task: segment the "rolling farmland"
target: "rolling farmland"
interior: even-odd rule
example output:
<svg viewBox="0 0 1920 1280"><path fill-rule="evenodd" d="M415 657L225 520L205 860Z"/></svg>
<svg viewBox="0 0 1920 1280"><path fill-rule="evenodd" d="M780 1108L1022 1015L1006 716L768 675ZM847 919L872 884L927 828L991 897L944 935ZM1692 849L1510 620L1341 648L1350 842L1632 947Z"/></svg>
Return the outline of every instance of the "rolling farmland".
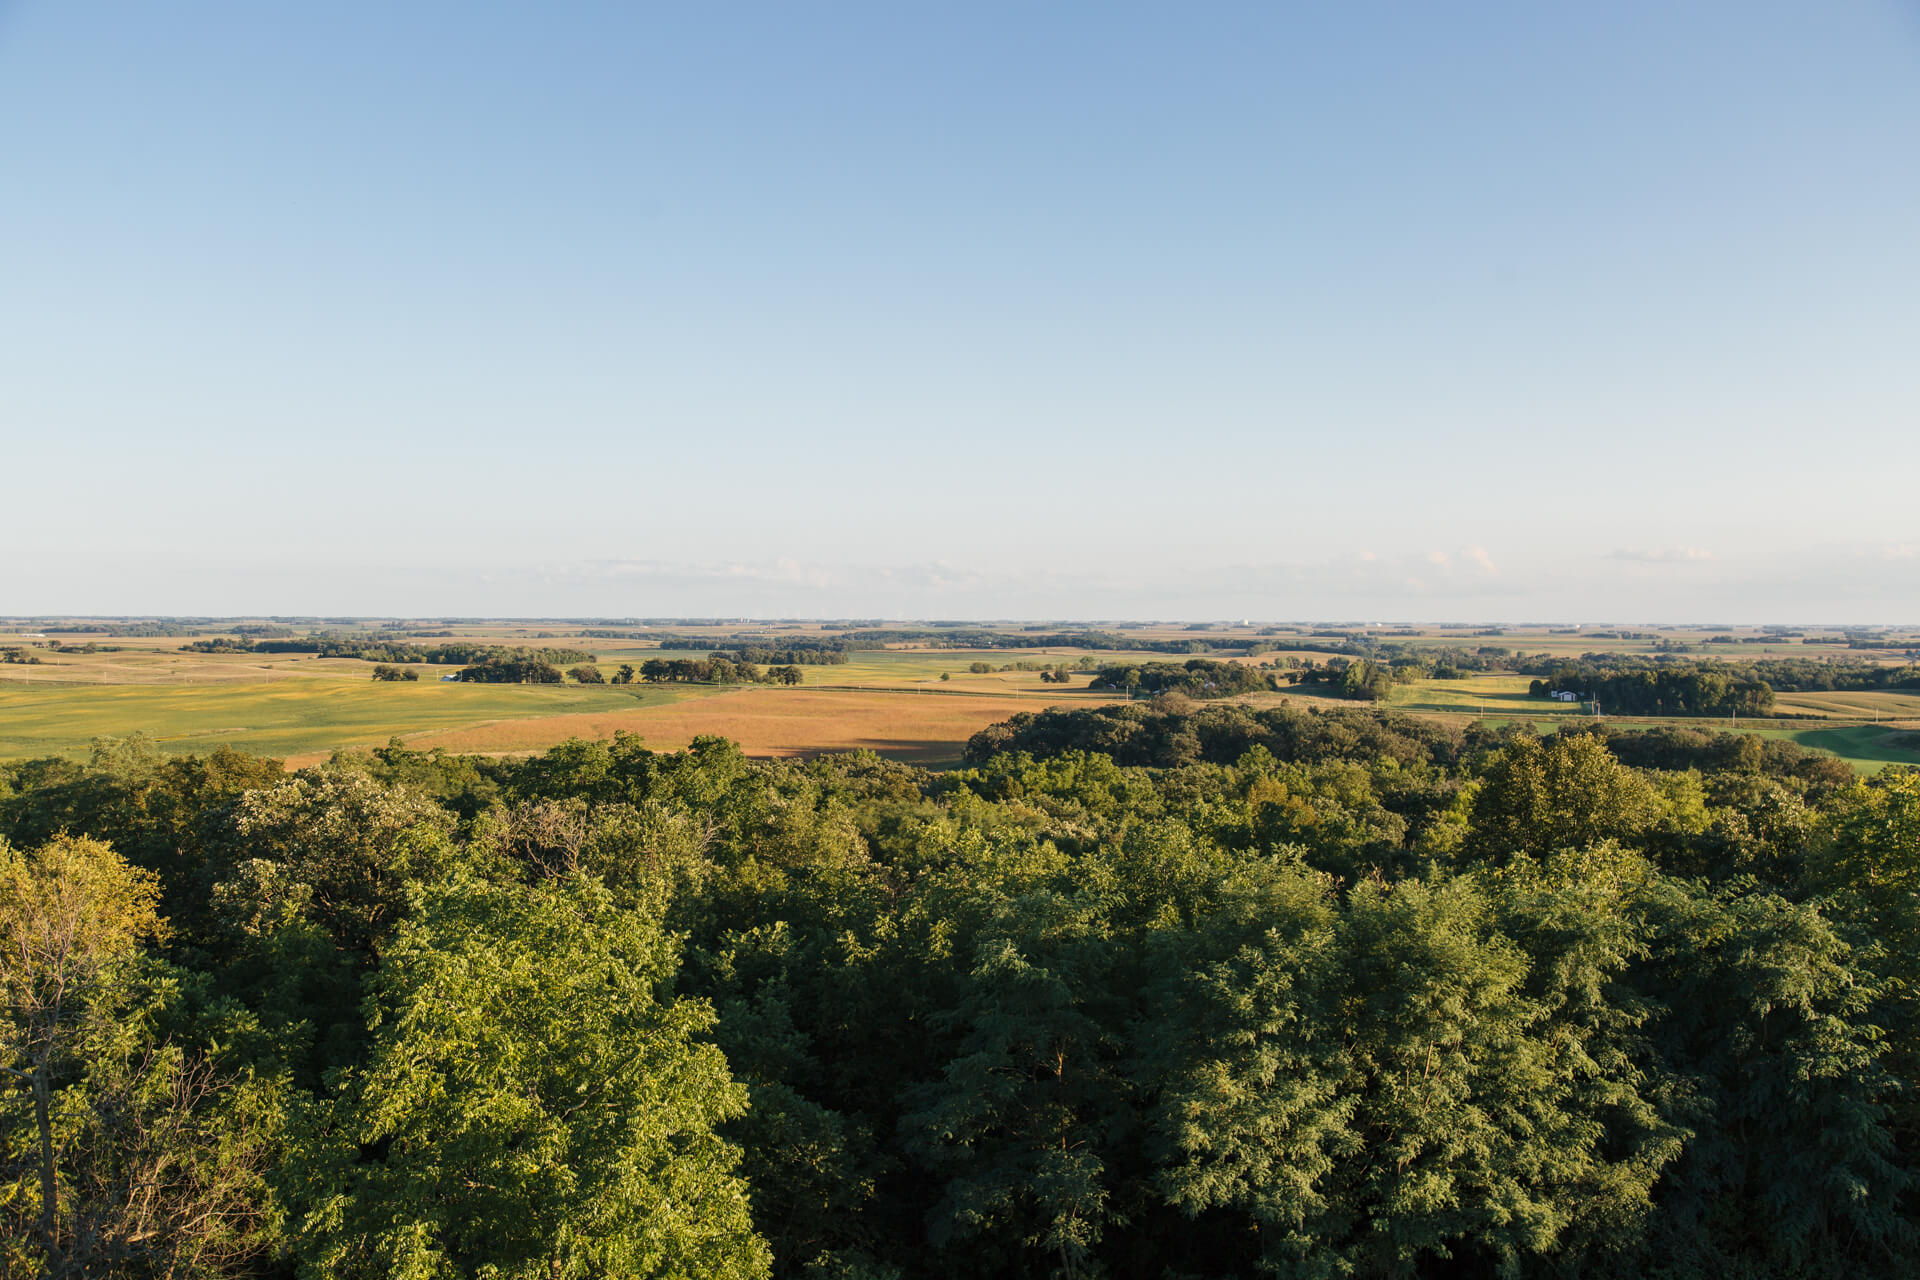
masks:
<svg viewBox="0 0 1920 1280"><path fill-rule="evenodd" d="M36 663L0 664L0 759L45 755L84 756L93 738L145 732L167 753L205 752L223 745L304 764L399 738L414 747L497 754L534 752L574 736L597 738L630 732L665 750L707 733L734 738L750 754L776 756L865 748L921 764L952 763L974 731L1020 712L1066 703L1096 705L1116 698L1077 673L1065 684L1042 681L1040 667L1182 661L1166 651L1027 646L980 649L909 642L852 651L844 662L804 666L800 687L688 684L478 684L441 680L459 667L412 664L415 681L374 683L369 661L309 654L181 652L182 636L71 635L59 650L21 630L0 645L28 645ZM1721 718L1613 718L1620 725L1666 723L1705 729L1737 728L1831 752L1870 772L1891 763L1920 763L1920 690L1780 694L1771 719L1735 724ZM592 651L604 676L655 658L700 659L738 637L742 623L674 627L668 648L639 628L611 636L537 624L471 623L414 633L420 647L459 641L507 647L554 646ZM1529 697L1529 677L1500 671L1395 684L1387 703L1396 711L1454 721L1524 722L1544 732L1591 714L1589 705ZM1386 633L1413 652L1491 644L1542 655L1647 652L1646 633L1588 635L1519 627L1496 636L1436 628ZM1757 634L1752 643L1708 645L1697 632L1670 629L1660 638L1710 657L1827 656L1824 648ZM1329 637L1298 628L1264 637L1266 652L1220 657L1239 663L1324 663ZM1241 695L1246 704L1352 705L1321 685ZM763 645L821 643L838 634L817 624L765 624ZM1192 627L1142 625L1124 633L1146 644L1191 641ZM1246 642L1253 628L1217 628L1201 633L1208 642Z"/></svg>

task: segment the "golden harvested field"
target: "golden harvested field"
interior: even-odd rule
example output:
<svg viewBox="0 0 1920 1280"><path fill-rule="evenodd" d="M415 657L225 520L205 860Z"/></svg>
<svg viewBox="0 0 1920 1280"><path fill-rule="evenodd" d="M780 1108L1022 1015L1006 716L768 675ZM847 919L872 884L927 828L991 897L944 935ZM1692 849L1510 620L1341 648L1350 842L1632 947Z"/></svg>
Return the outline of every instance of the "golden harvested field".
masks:
<svg viewBox="0 0 1920 1280"><path fill-rule="evenodd" d="M733 738L748 755L787 756L864 748L920 764L956 761L967 739L979 730L1023 711L1036 711L1059 702L1096 705L1107 700L1082 693L1049 700L1030 696L989 696L939 692L837 691L746 687L686 703L512 720L415 736L407 744L416 749L442 748L455 753L513 753L539 751L573 737L601 739L620 731L637 733L654 749L678 749L702 734Z"/></svg>

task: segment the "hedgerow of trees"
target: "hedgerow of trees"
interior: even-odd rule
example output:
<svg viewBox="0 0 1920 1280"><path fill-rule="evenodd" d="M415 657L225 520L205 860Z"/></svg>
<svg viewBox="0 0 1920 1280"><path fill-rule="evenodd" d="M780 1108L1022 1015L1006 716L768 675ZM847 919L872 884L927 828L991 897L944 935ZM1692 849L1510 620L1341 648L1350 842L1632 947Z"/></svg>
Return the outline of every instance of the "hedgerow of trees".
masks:
<svg viewBox="0 0 1920 1280"><path fill-rule="evenodd" d="M595 654L570 648L503 646L464 641L425 647L392 636L311 636L301 639L259 639L222 637L192 641L180 647L184 651L207 653L297 653L332 658L349 658L379 663L404 664L456 665L515 660L557 665L595 662Z"/></svg>

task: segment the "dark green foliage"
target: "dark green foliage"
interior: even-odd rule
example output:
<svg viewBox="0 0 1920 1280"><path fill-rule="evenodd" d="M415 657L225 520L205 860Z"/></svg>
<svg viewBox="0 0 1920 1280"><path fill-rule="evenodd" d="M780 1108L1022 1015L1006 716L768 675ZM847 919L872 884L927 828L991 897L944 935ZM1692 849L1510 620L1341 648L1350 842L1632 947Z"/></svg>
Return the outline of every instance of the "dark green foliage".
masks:
<svg viewBox="0 0 1920 1280"><path fill-rule="evenodd" d="M1093 687L1140 693L1179 692L1191 697L1210 698L1261 690L1269 687L1265 674L1252 666L1195 658L1183 663L1116 664L1099 668L1095 673Z"/></svg>
<svg viewBox="0 0 1920 1280"><path fill-rule="evenodd" d="M558 668L544 661L517 657L486 658L463 669L459 678L467 682L557 684L564 683L564 676Z"/></svg>
<svg viewBox="0 0 1920 1280"><path fill-rule="evenodd" d="M61 1181L54 1239L85 1218L120 1231L104 1275L789 1276L1805 1277L1914 1274L1920 1020L1920 775L1892 771L1865 785L1800 750L1726 734L1460 730L1371 709L1257 711L1166 696L1149 703L1021 716L974 739L966 768L935 775L865 753L766 763L714 737L666 754L629 737L565 744L532 759L472 759L391 746L295 774L233 753L163 762L143 740L101 741L87 765L45 760L0 766L0 834L20 849L0 919L44 927L50 883L119 885L128 909L82 915L110 925L77 1002L50 1020L31 947L2 956L14 1087L0 1112L9 1274L37 1270L45 1151ZM190 1262L141 1222L210 1223L209 1247ZM111 1206L161 1166L180 1172L139 1222ZM41 1141L30 1082L47 1081L51 1143Z"/></svg>
<svg viewBox="0 0 1920 1280"><path fill-rule="evenodd" d="M798 683L786 678L788 671L797 675L797 668L789 667L778 677L770 672L763 674L758 667L746 662L736 662L721 654L716 654L707 659L648 659L639 668L640 678L649 683L675 682L682 683L710 683L727 684L768 682Z"/></svg>

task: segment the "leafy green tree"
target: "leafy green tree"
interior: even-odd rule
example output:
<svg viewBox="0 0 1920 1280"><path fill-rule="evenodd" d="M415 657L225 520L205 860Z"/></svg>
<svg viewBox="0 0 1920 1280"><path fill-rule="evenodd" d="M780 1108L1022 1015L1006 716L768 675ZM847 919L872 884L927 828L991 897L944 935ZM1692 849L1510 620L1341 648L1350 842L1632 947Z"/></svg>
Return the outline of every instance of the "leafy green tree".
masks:
<svg viewBox="0 0 1920 1280"><path fill-rule="evenodd" d="M579 1277L758 1277L768 1273L767 1250L752 1229L736 1151L713 1127L742 1112L746 1099L716 1048L696 1041L713 1020L705 1005L667 995L675 968L671 940L645 915L620 909L595 881L574 878L536 889L456 878L420 894L412 916L387 945L370 994L372 1044L365 1066L348 1074L337 1097L320 1110L310 1150L289 1174L292 1193L306 1205L296 1251L314 1276Z"/></svg>
<svg viewBox="0 0 1920 1280"><path fill-rule="evenodd" d="M1514 857L1540 858L1553 849L1581 848L1609 838L1631 839L1654 821L1660 808L1652 787L1632 770L1620 764L1599 739L1587 734L1562 735L1546 746L1529 733L1516 737L1493 761L1480 780L1472 805L1470 851L1499 863Z"/></svg>
<svg viewBox="0 0 1920 1280"><path fill-rule="evenodd" d="M939 1082L914 1088L901 1123L908 1147L943 1179L943 1193L929 1215L929 1238L936 1248L969 1254L977 1267L1002 1274L1022 1268L1017 1246L1033 1250L1071 1277L1085 1271L1114 1212L1107 1150L1132 1113L1124 1102L1124 1080L1116 1070L1115 1019L1099 1007L1119 994L1109 975L1114 950L1089 906L1042 888L1007 903L976 944L958 1006L934 1016L934 1025L960 1036Z"/></svg>
<svg viewBox="0 0 1920 1280"><path fill-rule="evenodd" d="M57 1081L75 1060L85 1019L92 1009L111 1006L138 944L160 932L155 877L126 865L108 846L92 840L62 836L28 854L0 843L0 996L4 996L6 1021L0 1028L0 1052L7 1077L32 1095L38 1204L33 1233L49 1274L60 1275L71 1269L73 1246L62 1211L60 1161L54 1126L54 1094Z"/></svg>
<svg viewBox="0 0 1920 1280"><path fill-rule="evenodd" d="M1826 896L1828 910L1867 950L1868 961L1882 979L1880 1017L1889 1034L1895 1070L1908 1081L1920 1080L1920 770L1887 771L1871 785L1858 785L1839 796L1821 828L1808 871L1812 886ZM1901 1102L1909 1126L1920 1130L1920 1104L1909 1093Z"/></svg>
<svg viewBox="0 0 1920 1280"><path fill-rule="evenodd" d="M273 1242L263 1173L271 1160L283 1105L274 1079L253 1079L205 1048L207 1035L229 1042L249 1035L250 1020L225 1005L209 1008L205 981L141 954L140 943L162 934L153 876L128 866L98 841L61 836L26 855L0 842L0 994L6 1002L0 1025L0 1068L30 1102L0 1110L0 1267L9 1276L31 1265L46 1277L112 1275L214 1276L256 1260Z"/></svg>
<svg viewBox="0 0 1920 1280"><path fill-rule="evenodd" d="M1920 1261L1908 1197L1916 1190L1912 1166L1898 1156L1887 1103L1900 1089L1886 1069L1888 1046L1874 1020L1879 985L1841 934L1816 908L1738 883L1719 888L1659 880L1648 892L1652 951L1643 981L1648 996L1668 1010L1653 1031L1677 1121L1696 1131L1681 1157L1663 1177L1658 1214L1648 1224L1650 1258L1678 1274L1837 1277L1865 1274L1915 1274Z"/></svg>
<svg viewBox="0 0 1920 1280"><path fill-rule="evenodd" d="M250 892L281 892L347 950L365 955L404 912L409 884L443 876L458 860L450 840L452 817L427 797L403 788L387 788L364 774L338 767L305 771L273 787L247 792L233 809L216 868L228 888L215 888L215 901ZM278 903L262 903L262 909L279 910Z"/></svg>
<svg viewBox="0 0 1920 1280"><path fill-rule="evenodd" d="M1216 1210L1234 1210L1252 1224L1255 1255L1273 1266L1333 1266L1322 1241L1326 1220L1336 1207L1329 1198L1334 1165L1359 1149L1350 1121L1357 1103L1340 1026L1335 910L1326 878L1268 863L1251 861L1220 880L1189 928L1157 930L1151 943L1149 1012L1139 1037L1146 1078L1157 1088L1150 1123L1159 1187L1169 1202L1194 1218Z"/></svg>

